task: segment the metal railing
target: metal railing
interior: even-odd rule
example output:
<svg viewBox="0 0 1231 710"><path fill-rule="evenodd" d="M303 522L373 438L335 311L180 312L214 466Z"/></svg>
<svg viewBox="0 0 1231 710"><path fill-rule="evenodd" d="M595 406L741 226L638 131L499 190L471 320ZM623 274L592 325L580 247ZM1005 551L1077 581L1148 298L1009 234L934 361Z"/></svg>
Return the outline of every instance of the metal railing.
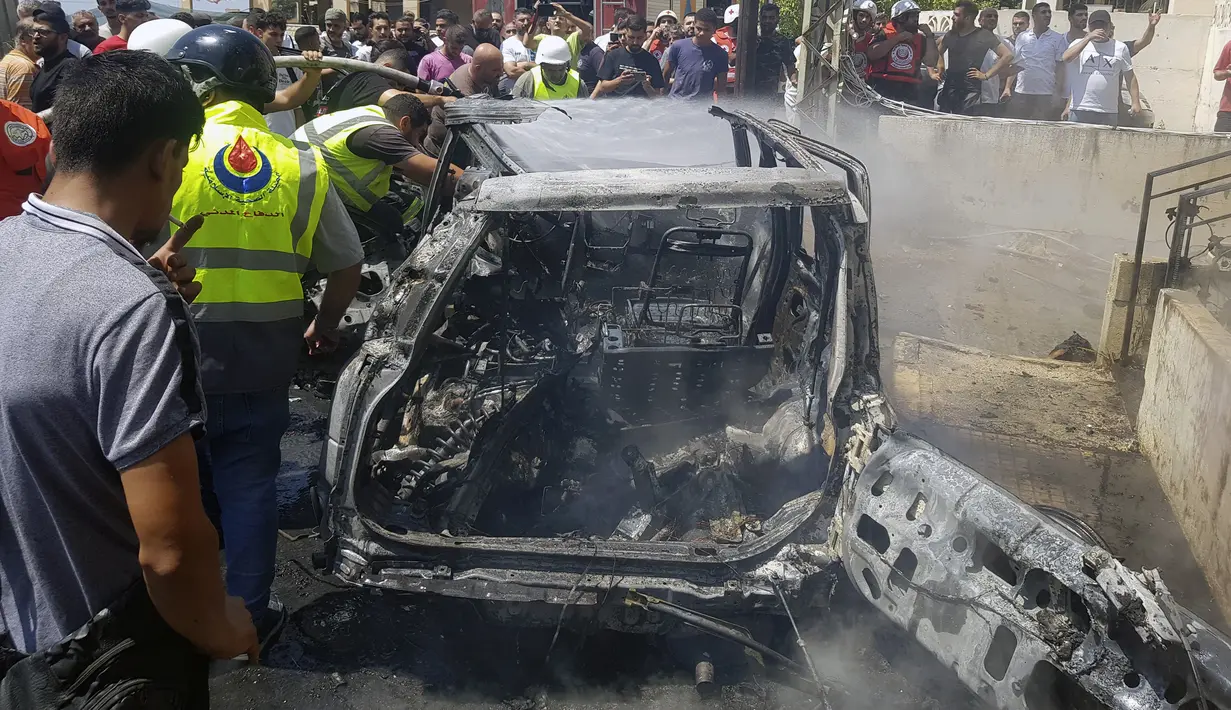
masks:
<svg viewBox="0 0 1231 710"><path fill-rule="evenodd" d="M1132 278L1119 360L1123 363L1127 362L1131 349L1136 303L1140 287L1140 277L1151 205L1154 200L1173 195L1180 195L1173 224L1167 270L1164 283L1167 288L1176 287L1182 267L1187 262L1193 228L1231 219L1231 213L1208 219L1198 219L1199 206L1197 201L1214 194L1231 190L1231 173L1203 179L1157 193L1153 192L1155 179L1227 158L1231 158L1231 151L1225 151L1210 156L1182 163L1148 173L1143 192Z"/></svg>

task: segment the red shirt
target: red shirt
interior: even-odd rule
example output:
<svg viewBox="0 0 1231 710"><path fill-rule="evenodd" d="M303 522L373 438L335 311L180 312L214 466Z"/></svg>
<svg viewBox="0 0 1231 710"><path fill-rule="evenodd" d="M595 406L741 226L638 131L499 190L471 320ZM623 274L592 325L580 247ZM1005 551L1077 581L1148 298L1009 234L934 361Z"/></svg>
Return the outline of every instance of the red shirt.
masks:
<svg viewBox="0 0 1231 710"><path fill-rule="evenodd" d="M93 55L98 55L108 51L119 50L124 50L128 48L128 44L126 40L116 35L114 35L105 39L96 46L93 51Z"/></svg>
<svg viewBox="0 0 1231 710"><path fill-rule="evenodd" d="M0 185L0 219L20 214L22 204L31 192L39 192L46 177L46 163L51 141L49 132L44 122L34 113L10 101L0 100Z"/></svg>
<svg viewBox="0 0 1231 710"><path fill-rule="evenodd" d="M731 30L730 26L724 26L715 31L712 40L730 54L736 52L736 38L730 35ZM729 86L735 83L735 68L728 65L727 81Z"/></svg>
<svg viewBox="0 0 1231 710"><path fill-rule="evenodd" d="M1216 71L1231 69L1231 42L1228 42L1223 48L1221 52L1214 68ZM1219 112L1231 112L1231 80L1225 81L1219 108Z"/></svg>

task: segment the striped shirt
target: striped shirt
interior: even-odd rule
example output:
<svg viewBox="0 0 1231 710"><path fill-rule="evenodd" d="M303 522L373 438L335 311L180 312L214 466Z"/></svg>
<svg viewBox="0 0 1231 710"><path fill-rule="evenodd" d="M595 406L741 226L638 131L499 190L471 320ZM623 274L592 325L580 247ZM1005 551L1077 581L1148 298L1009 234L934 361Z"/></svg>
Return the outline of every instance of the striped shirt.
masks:
<svg viewBox="0 0 1231 710"><path fill-rule="evenodd" d="M11 51L0 60L0 87L4 92L3 98L13 102L27 109L32 109L30 90L37 69L36 64L23 53L16 49Z"/></svg>

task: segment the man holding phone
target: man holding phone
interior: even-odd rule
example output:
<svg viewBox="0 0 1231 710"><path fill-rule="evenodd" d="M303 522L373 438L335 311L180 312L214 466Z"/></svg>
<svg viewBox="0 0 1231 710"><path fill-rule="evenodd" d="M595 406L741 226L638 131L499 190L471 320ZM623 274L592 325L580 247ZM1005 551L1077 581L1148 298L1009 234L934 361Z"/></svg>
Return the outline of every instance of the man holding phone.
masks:
<svg viewBox="0 0 1231 710"><path fill-rule="evenodd" d="M547 18L547 25L550 35L538 34L523 41L528 50L537 52L539 43L548 36L555 36L565 40L572 56L570 69L576 69L582 46L593 39L593 25L569 12L560 4L540 1L535 6L536 18Z"/></svg>
<svg viewBox="0 0 1231 710"><path fill-rule="evenodd" d="M666 86L658 60L650 53L642 48L647 34L647 22L643 16L632 15L621 23L619 30L620 39L619 46L608 51L598 74L599 80L590 98L605 96L658 97Z"/></svg>

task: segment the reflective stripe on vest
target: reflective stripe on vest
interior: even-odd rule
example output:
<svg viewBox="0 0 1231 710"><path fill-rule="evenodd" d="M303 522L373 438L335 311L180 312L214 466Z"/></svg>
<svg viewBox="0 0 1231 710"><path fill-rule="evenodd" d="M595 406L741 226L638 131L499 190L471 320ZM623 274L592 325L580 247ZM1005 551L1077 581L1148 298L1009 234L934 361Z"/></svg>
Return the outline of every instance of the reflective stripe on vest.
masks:
<svg viewBox="0 0 1231 710"><path fill-rule="evenodd" d="M196 270L203 289L192 305L193 316L200 322L268 322L302 317L303 293L300 280L312 255L313 241L329 185L329 175L316 148L269 132L263 116L247 104L232 101L208 107L203 135L189 155L182 186L175 196L172 213L183 221L199 213L207 217L183 253Z"/></svg>
<svg viewBox="0 0 1231 710"><path fill-rule="evenodd" d="M392 126L378 106L363 106L319 117L300 128L295 134L296 139L307 141L320 150L329 169L330 178L345 202L363 211L367 211L389 191L392 167L379 160L357 156L347 147L347 139L356 131L369 126Z"/></svg>
<svg viewBox="0 0 1231 710"><path fill-rule="evenodd" d="M552 100L577 98L580 85L580 80L578 72L570 69L563 85L554 85L550 86L544 81L541 67L536 66L531 72L534 83L534 100Z"/></svg>

